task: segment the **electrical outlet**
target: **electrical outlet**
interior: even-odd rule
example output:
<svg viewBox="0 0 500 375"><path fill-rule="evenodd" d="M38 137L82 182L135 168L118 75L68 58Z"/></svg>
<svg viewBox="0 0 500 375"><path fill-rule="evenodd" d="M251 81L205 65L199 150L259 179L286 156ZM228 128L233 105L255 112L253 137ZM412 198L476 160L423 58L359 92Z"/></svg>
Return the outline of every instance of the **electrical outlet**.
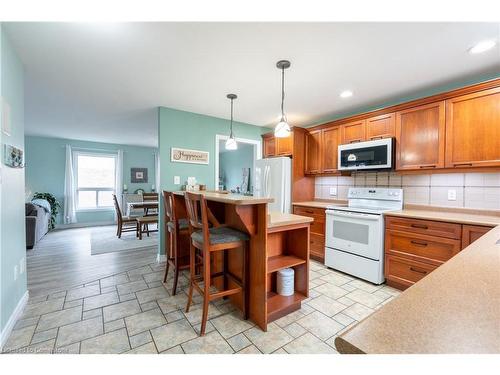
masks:
<svg viewBox="0 0 500 375"><path fill-rule="evenodd" d="M449 189L448 192L448 200L451 201L455 201L456 199L456 190L454 189Z"/></svg>
<svg viewBox="0 0 500 375"><path fill-rule="evenodd" d="M330 187L329 190L329 195L332 196L337 196L337 187Z"/></svg>
<svg viewBox="0 0 500 375"><path fill-rule="evenodd" d="M18 265L14 266L14 281L16 281L18 277L18 266L16 266Z"/></svg>
<svg viewBox="0 0 500 375"><path fill-rule="evenodd" d="M176 185L180 184L180 176L174 176L174 184L178 184Z"/></svg>
<svg viewBox="0 0 500 375"><path fill-rule="evenodd" d="M20 274L23 274L25 272L26 268L26 260L24 256L20 261Z"/></svg>

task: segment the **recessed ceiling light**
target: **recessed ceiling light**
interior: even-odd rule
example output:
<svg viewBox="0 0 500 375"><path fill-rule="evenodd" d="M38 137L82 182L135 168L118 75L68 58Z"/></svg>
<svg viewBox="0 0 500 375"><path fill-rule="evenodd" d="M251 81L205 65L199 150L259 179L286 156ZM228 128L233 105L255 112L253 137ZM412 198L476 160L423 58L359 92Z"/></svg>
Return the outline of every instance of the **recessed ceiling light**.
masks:
<svg viewBox="0 0 500 375"><path fill-rule="evenodd" d="M346 90L340 93L340 95L341 98L347 98L352 96L353 94L353 92L348 90Z"/></svg>
<svg viewBox="0 0 500 375"><path fill-rule="evenodd" d="M496 44L497 43L493 40L486 40L478 43L469 49L469 53L473 54L477 54L485 52L493 48Z"/></svg>

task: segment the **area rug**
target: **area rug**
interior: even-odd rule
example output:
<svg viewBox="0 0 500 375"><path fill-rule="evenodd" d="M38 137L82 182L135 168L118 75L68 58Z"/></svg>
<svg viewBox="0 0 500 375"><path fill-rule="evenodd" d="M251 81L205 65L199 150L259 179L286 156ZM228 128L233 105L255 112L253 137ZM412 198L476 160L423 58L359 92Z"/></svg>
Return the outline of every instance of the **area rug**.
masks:
<svg viewBox="0 0 500 375"><path fill-rule="evenodd" d="M91 255L116 252L136 250L145 249L149 249L158 245L158 232L151 233L149 238L145 233L142 240L137 239L134 232L128 232L122 233L121 239L116 236L116 226L104 226L91 229ZM150 229L156 229L151 225Z"/></svg>

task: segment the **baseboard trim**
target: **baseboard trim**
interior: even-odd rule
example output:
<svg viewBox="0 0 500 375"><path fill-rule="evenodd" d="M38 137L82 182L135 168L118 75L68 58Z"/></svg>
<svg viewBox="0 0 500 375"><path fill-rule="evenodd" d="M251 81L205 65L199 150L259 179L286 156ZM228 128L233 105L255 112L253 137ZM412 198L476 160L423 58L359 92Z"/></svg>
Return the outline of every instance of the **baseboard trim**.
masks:
<svg viewBox="0 0 500 375"><path fill-rule="evenodd" d="M157 254L157 260L156 258L157 263L159 263L166 262L167 258L166 260L166 255L164 254Z"/></svg>
<svg viewBox="0 0 500 375"><path fill-rule="evenodd" d="M21 316L26 305L29 297L29 291L26 291L25 293L19 301L15 309L11 315L5 327L0 334L0 352L2 351L4 346L8 339L17 321Z"/></svg>
<svg viewBox="0 0 500 375"><path fill-rule="evenodd" d="M103 226L116 225L116 222L112 221L108 221L110 222L96 222L82 223L62 224L57 224L55 229L57 230L75 228L91 227L98 226Z"/></svg>

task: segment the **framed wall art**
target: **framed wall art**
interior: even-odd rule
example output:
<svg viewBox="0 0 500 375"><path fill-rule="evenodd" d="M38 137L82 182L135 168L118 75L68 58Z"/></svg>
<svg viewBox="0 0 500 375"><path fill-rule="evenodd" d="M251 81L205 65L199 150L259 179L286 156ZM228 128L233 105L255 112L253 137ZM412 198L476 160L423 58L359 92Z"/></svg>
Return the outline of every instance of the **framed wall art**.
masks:
<svg viewBox="0 0 500 375"><path fill-rule="evenodd" d="M147 183L148 181L148 169L146 168L131 168L131 183Z"/></svg>

